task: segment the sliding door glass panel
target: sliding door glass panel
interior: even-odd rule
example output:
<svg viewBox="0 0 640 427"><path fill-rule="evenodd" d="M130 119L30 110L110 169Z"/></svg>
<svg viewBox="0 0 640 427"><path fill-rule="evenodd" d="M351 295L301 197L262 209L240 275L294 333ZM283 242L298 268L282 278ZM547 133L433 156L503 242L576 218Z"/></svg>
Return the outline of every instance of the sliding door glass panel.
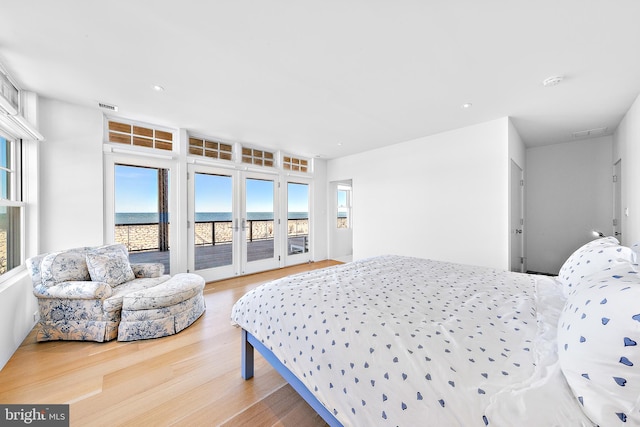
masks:
<svg viewBox="0 0 640 427"><path fill-rule="evenodd" d="M200 270L231 265L233 261L233 199L233 176L215 174L195 173L195 187L194 192L195 214L194 235L195 269Z"/></svg>
<svg viewBox="0 0 640 427"><path fill-rule="evenodd" d="M165 267L165 273L170 273L169 222L168 203L169 187L169 170L167 169L118 164L115 167L115 241L124 244L129 252L131 262L156 262L163 263Z"/></svg>
<svg viewBox="0 0 640 427"><path fill-rule="evenodd" d="M287 247L288 255L307 253L309 246L309 185L307 184L289 182L287 185L288 208L287 221Z"/></svg>
<svg viewBox="0 0 640 427"><path fill-rule="evenodd" d="M273 180L246 178L245 183L245 190L246 194L245 205L246 216L242 225L245 229L246 235L246 261L249 262L267 259L274 258L275 249L274 238L274 209L275 205L274 200L275 188Z"/></svg>

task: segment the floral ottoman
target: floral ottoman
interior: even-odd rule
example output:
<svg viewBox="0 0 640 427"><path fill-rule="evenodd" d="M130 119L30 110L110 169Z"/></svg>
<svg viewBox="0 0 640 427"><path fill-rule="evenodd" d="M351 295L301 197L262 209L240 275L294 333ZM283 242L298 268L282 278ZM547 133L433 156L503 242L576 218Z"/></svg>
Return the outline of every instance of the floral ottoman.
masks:
<svg viewBox="0 0 640 427"><path fill-rule="evenodd" d="M203 291L205 283L203 278L195 274L187 273L178 273L165 282L154 287L126 294L123 298L120 324L118 328L118 341L127 341L163 337L177 333L189 326L199 318L205 310Z"/></svg>

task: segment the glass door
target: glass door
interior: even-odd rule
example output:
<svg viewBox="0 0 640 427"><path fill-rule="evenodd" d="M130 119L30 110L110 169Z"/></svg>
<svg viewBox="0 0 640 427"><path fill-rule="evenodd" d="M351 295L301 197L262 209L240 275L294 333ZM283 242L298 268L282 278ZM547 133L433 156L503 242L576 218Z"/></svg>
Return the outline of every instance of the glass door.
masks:
<svg viewBox="0 0 640 427"><path fill-rule="evenodd" d="M246 172L242 172L241 175L243 184L241 214L239 219L240 225L242 254L241 273L246 274L280 267L280 257L278 249L278 229L279 219L277 215L277 195L276 191L277 185L277 179L274 175Z"/></svg>
<svg viewBox="0 0 640 427"><path fill-rule="evenodd" d="M309 250L310 246L310 205L309 201L310 189L310 184L305 182L287 182L287 257L286 264L288 265L306 262L311 259Z"/></svg>
<svg viewBox="0 0 640 427"><path fill-rule="evenodd" d="M169 169L123 164L116 164L114 172L115 226L115 242L124 244L127 248L131 262L156 262L163 263L165 267L165 273L170 274L169 221Z"/></svg>
<svg viewBox="0 0 640 427"><path fill-rule="evenodd" d="M237 228L237 221L234 228L235 211L234 204L234 184L237 180L233 171L211 168L190 166L190 202L189 245L191 249L189 259L190 271L196 271L207 280L214 280L226 277L230 277L235 274L238 255L237 247L238 243Z"/></svg>
<svg viewBox="0 0 640 427"><path fill-rule="evenodd" d="M202 165L189 165L189 270L196 272L209 281L276 268L280 267L280 255L277 242L278 237L277 196L277 179L274 175L252 173Z"/></svg>

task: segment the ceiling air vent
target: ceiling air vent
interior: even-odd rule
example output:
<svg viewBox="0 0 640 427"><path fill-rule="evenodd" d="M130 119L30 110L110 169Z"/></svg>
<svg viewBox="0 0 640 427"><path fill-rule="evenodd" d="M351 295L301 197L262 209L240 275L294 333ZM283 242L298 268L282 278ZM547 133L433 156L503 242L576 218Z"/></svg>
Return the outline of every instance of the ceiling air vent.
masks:
<svg viewBox="0 0 640 427"><path fill-rule="evenodd" d="M98 102L98 106L101 108L111 111L117 112L118 111L118 107L114 105L108 104L102 102Z"/></svg>
<svg viewBox="0 0 640 427"><path fill-rule="evenodd" d="M608 127L602 127L600 128L596 128L588 130L581 131L575 132L572 133L572 137L576 139L583 138L589 138L593 137L602 136L606 134L608 129Z"/></svg>

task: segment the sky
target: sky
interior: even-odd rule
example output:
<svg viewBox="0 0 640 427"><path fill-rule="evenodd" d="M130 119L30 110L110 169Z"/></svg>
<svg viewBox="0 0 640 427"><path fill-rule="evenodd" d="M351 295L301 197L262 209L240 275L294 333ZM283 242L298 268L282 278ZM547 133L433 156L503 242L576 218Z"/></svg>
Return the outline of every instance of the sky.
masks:
<svg viewBox="0 0 640 427"><path fill-rule="evenodd" d="M121 165L117 165L115 171L115 212L157 212L157 169ZM195 212L232 212L232 178L227 176L196 173L195 178ZM253 179L246 179L247 212L272 212L274 208L273 187L273 181ZM308 185L302 184L288 183L288 189L289 195L288 206L289 212L308 212Z"/></svg>

